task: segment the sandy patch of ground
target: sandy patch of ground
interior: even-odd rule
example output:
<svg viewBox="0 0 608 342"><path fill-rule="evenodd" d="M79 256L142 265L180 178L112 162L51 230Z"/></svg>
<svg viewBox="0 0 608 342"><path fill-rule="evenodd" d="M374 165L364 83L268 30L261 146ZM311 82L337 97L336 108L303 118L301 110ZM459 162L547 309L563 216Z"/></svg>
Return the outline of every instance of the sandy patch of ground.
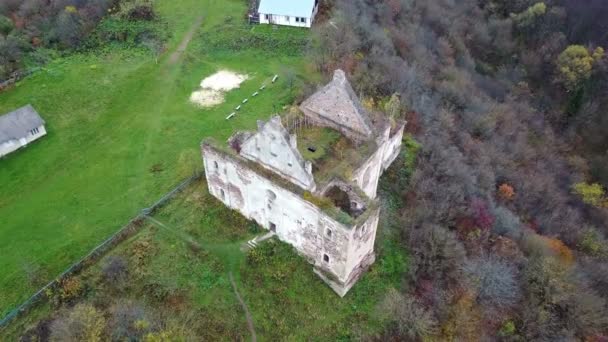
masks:
<svg viewBox="0 0 608 342"><path fill-rule="evenodd" d="M224 102L224 96L226 92L239 88L241 83L248 79L248 75L239 74L226 70L221 70L216 73L204 79L200 84L201 88L191 94L190 101L198 106L205 108L216 106Z"/></svg>
<svg viewBox="0 0 608 342"><path fill-rule="evenodd" d="M224 102L224 93L217 91L205 89L201 90L198 90L192 93L190 97L190 101L195 104L201 107L212 107L220 104Z"/></svg>

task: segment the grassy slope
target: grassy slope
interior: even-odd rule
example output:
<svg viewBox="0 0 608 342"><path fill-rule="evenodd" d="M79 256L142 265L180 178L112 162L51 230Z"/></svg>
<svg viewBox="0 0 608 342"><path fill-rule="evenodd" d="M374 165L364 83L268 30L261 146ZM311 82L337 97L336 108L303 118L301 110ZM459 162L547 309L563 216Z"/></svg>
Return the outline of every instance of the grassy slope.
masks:
<svg viewBox="0 0 608 342"><path fill-rule="evenodd" d="M34 291L39 284L29 284L23 271L31 265L42 267L43 280L48 280L100 242L167 190L201 166L198 147L201 138L210 135L223 140L236 129L254 128L256 119L268 117L277 103L287 96L285 88L279 85L269 88L268 92L252 101L235 120L225 121L232 108L285 65L290 65L301 75L307 74L301 57L266 56L258 51L243 51L237 54L202 55L196 42L201 39L196 35L193 44L175 66L168 63L167 52L156 65L154 56L141 52L108 47L105 52L73 56L53 62L46 69L23 81L15 89L0 94L0 113L28 103L32 103L47 121L49 135L40 141L0 161L0 266L2 272L0 280L0 314L4 314ZM205 15L202 33L224 20L224 16L244 13L244 1L190 0L175 1L157 0L158 9L169 25L173 36L169 44L169 52L173 51L198 15ZM197 109L188 103L189 94L196 88L201 79L223 67L250 74L252 78L227 96L227 103L210 110ZM153 165L161 166L162 172L149 172Z"/></svg>
<svg viewBox="0 0 608 342"><path fill-rule="evenodd" d="M376 313L388 287L398 287L406 269L406 257L390 237L387 222L383 223L377 246L378 258L375 265L343 299L339 297L313 273L311 266L288 245L272 240L267 242L247 256L240 251L240 244L251 238L258 228L208 194L205 181L199 181L180 194L154 217L162 225L150 224L137 236L119 246L111 253L129 261L129 277L126 291L115 293L103 278L100 271L106 260L86 270L78 277L88 291L77 301L92 303L102 310L110 304L133 300L143 304L152 312L162 312L164 316L177 320L195 335L194 340L227 341L250 339L243 312L234 295L229 281L228 272L234 273L241 294L252 313L257 336L262 341L324 341L353 340L380 331L383 324ZM53 318L63 310L45 304L15 322L0 335L0 339L15 340L42 319ZM188 247L191 240L202 246L201 250ZM141 253L141 244L144 240L148 248L146 253ZM157 293L170 293L169 297L159 299ZM133 255L145 255L140 260Z"/></svg>

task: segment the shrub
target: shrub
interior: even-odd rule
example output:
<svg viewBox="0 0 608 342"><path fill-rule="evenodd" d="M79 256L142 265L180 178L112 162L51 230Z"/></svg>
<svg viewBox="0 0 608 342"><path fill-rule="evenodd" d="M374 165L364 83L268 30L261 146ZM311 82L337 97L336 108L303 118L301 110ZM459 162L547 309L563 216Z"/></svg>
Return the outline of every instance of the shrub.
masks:
<svg viewBox="0 0 608 342"><path fill-rule="evenodd" d="M412 251L412 265L411 270L415 276L424 278L448 280L457 280L460 275L460 269L459 267L466 258L466 254L463 245L456 238L453 233L442 227L434 225L426 225L412 232L410 238L409 245Z"/></svg>
<svg viewBox="0 0 608 342"><path fill-rule="evenodd" d="M127 261L123 258L119 256L110 256L102 268L102 273L103 277L107 284L116 289L120 289L124 287L125 284L128 277L128 266Z"/></svg>
<svg viewBox="0 0 608 342"><path fill-rule="evenodd" d="M418 155L422 147L422 145L415 140L411 135L407 134L403 138L403 144L404 148L402 149L402 153L405 157L404 158L405 170L408 177L413 173Z"/></svg>
<svg viewBox="0 0 608 342"><path fill-rule="evenodd" d="M467 277L468 286L475 291L478 302L486 308L491 310L495 308L500 309L508 308L515 304L520 295L520 290L516 278L516 268L505 261L491 255L486 255L466 262L462 268Z"/></svg>
<svg viewBox="0 0 608 342"><path fill-rule="evenodd" d="M0 34L7 36L13 29L14 27L12 20L6 16L0 15Z"/></svg>
<svg viewBox="0 0 608 342"><path fill-rule="evenodd" d="M110 317L107 329L113 341L137 341L141 340L143 336L150 332L151 328L150 320L149 320L143 307L137 303L123 300L113 305L110 309Z"/></svg>
<svg viewBox="0 0 608 342"><path fill-rule="evenodd" d="M105 325L105 320L101 312L91 305L85 304L78 304L68 313L63 317L56 320L51 327L51 341L71 341L75 342L80 341L95 342L103 340L103 332Z"/></svg>
<svg viewBox="0 0 608 342"><path fill-rule="evenodd" d="M521 223L519 219L512 211L504 207L500 206L495 208L493 213L495 217L495 221L493 227L493 232L496 234L503 235L507 236L511 238L518 239L522 235L521 227Z"/></svg>
<svg viewBox="0 0 608 342"><path fill-rule="evenodd" d="M403 295L394 289L390 289L380 307L380 315L393 326L394 329L400 336L409 340L415 340L429 338L438 332L438 323L432 312L427 310L413 297L407 295Z"/></svg>
<svg viewBox="0 0 608 342"><path fill-rule="evenodd" d="M124 19L133 20L141 20L150 21L156 19L156 14L154 10L153 5L150 1L144 0L133 0L129 1L124 1L119 11L118 15Z"/></svg>
<svg viewBox="0 0 608 342"><path fill-rule="evenodd" d="M504 322L499 331L499 335L503 337L513 336L516 332L516 328L515 323L511 320L507 320L509 321Z"/></svg>
<svg viewBox="0 0 608 342"><path fill-rule="evenodd" d="M83 285L79 279L75 277L65 278L61 283L60 298L62 302L69 302L75 299L81 295L84 289Z"/></svg>
<svg viewBox="0 0 608 342"><path fill-rule="evenodd" d="M584 183L578 183L573 186L573 192L577 195L581 197L582 201L590 205L598 207L603 205L607 201L603 187L597 183L590 184Z"/></svg>
<svg viewBox="0 0 608 342"><path fill-rule="evenodd" d="M579 239L577 246L580 250L589 255L596 257L600 257L608 255L608 243L604 237L593 227L589 227L582 233Z"/></svg>
<svg viewBox="0 0 608 342"><path fill-rule="evenodd" d="M475 296L466 290L462 295L458 296L452 304L447 309L447 316L441 328L442 332L442 340L451 341L469 341L484 340L481 337L481 323L482 317L479 306L475 300Z"/></svg>

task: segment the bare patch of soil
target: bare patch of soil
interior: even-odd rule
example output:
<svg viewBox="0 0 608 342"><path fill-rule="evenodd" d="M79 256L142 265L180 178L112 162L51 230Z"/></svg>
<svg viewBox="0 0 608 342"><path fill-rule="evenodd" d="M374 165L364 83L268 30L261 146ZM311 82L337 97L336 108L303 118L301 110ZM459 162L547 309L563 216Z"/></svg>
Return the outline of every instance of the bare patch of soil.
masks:
<svg viewBox="0 0 608 342"><path fill-rule="evenodd" d="M224 102L224 96L226 92L239 88L242 82L248 79L248 75L239 74L226 70L221 70L216 73L204 79L201 83L201 89L193 92L190 97L190 101L200 107L207 108L218 105Z"/></svg>

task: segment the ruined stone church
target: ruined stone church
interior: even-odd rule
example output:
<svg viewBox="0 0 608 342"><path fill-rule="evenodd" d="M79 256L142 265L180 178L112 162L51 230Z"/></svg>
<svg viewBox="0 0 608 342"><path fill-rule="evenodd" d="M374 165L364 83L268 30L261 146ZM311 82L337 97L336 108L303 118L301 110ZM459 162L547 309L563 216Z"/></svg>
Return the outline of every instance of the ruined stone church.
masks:
<svg viewBox="0 0 608 342"><path fill-rule="evenodd" d="M380 176L393 162L400 152L405 123L388 118L384 113L365 111L342 70L336 70L332 81L302 103L298 115L273 116L268 122L259 121L257 132L239 132L233 135L225 146L207 138L201 146L209 192L230 208L236 210L276 234L277 238L291 245L312 264L315 272L340 296L344 296L375 261L374 246L380 210L377 198L377 189Z"/></svg>

